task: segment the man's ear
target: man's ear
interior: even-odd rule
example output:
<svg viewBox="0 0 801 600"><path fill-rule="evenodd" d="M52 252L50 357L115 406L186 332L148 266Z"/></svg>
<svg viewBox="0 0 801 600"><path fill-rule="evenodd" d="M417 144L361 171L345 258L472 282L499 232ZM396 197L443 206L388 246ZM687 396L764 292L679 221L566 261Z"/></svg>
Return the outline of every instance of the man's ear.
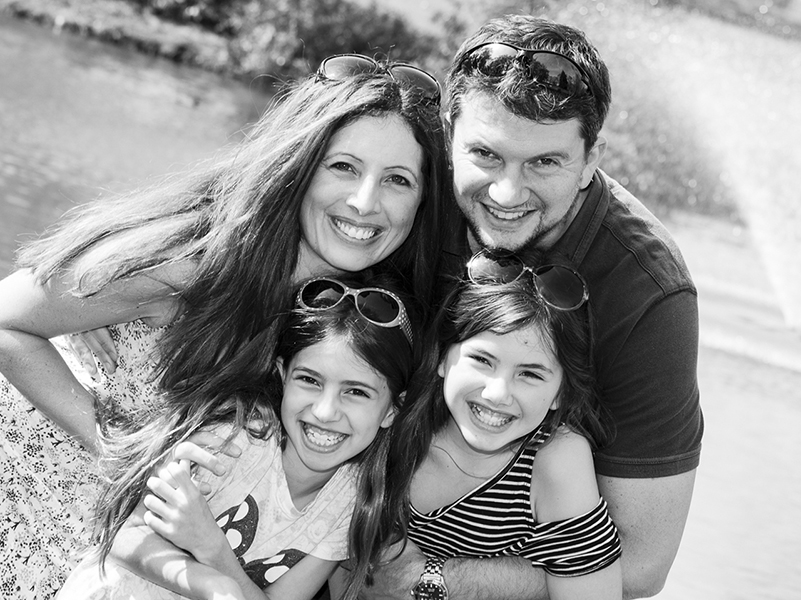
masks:
<svg viewBox="0 0 801 600"><path fill-rule="evenodd" d="M596 142L587 155L586 164L582 172L581 189L586 188L591 183L592 178L600 163L605 153L607 146L607 142L606 138L599 136Z"/></svg>

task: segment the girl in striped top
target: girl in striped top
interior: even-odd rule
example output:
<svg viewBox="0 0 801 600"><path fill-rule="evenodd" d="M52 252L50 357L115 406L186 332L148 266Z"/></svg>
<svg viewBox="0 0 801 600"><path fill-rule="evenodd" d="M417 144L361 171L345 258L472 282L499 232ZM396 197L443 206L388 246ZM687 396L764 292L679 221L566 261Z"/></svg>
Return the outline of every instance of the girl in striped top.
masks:
<svg viewBox="0 0 801 600"><path fill-rule="evenodd" d="M589 335L586 286L578 273L566 267L529 269L515 256L499 258L484 253L470 270L471 280L462 282L442 308L437 329L441 344L413 388L395 426L392 471L397 503L403 507L398 527L408 535L406 553L417 548L429 557L468 558L522 557L544 570L549 599L621 599L620 539L595 482L592 448L604 439L589 362ZM497 275L498 265L516 264L516 272ZM448 584L447 563L443 573Z"/></svg>

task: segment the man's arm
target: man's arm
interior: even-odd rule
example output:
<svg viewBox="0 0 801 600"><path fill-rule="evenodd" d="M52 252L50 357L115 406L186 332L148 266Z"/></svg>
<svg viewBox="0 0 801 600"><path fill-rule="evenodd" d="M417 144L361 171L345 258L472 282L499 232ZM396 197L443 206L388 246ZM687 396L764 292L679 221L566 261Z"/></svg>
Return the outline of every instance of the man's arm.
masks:
<svg viewBox="0 0 801 600"><path fill-rule="evenodd" d="M458 558L450 559L444 564L443 575L452 600L532 600L547 599L544 571L534 568L527 559L514 557L486 559L468 559ZM398 558L381 566L376 572L373 585L364 589L359 596L361 600L409 600L411 590L419 580L425 566L425 557L413 542L409 541L405 550ZM397 549L393 548L387 552L387 556L394 556Z"/></svg>
<svg viewBox="0 0 801 600"><path fill-rule="evenodd" d="M679 547L688 513L694 485L695 470L679 475L648 479L629 479L601 476L597 477L600 492L607 501L610 513L619 531L622 547L622 563L624 599L651 597L661 591Z"/></svg>

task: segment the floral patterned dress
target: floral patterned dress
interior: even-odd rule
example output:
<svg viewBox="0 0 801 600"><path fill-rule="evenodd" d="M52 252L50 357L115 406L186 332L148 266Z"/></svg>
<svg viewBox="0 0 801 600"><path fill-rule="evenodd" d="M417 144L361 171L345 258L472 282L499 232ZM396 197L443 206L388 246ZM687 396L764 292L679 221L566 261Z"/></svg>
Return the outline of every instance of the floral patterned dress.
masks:
<svg viewBox="0 0 801 600"><path fill-rule="evenodd" d="M95 461L81 445L68 438L60 428L35 409L13 386L0 376L0 599L5 600L47 600L53 597L81 557L81 552L88 546L91 529L91 519L98 486ZM94 391L102 402L113 402L123 410L151 405L156 397L156 383L151 380L156 342L164 330L151 328L140 320L110 328L119 355L117 371L109 375L101 366L95 379L90 378L67 350L54 341L77 377L86 387Z"/></svg>

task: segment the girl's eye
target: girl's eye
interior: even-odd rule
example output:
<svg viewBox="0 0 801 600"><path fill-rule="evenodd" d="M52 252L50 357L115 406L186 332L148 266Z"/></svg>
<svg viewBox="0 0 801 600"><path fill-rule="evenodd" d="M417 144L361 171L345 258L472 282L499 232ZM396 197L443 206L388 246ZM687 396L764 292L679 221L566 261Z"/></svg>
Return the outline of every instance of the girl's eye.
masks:
<svg viewBox="0 0 801 600"><path fill-rule="evenodd" d="M475 354L470 354L469 358L481 364L488 365L490 364L490 361L485 357L481 355Z"/></svg>
<svg viewBox="0 0 801 600"><path fill-rule="evenodd" d="M362 398L370 398L370 395L365 390L358 388L351 388L346 391L346 394Z"/></svg>
<svg viewBox="0 0 801 600"><path fill-rule="evenodd" d="M306 385L314 386L318 386L318 381L313 377L306 375L298 375L295 380Z"/></svg>
<svg viewBox="0 0 801 600"><path fill-rule="evenodd" d="M541 374L535 371L522 371L521 376L528 379L538 380L539 381L544 379Z"/></svg>

